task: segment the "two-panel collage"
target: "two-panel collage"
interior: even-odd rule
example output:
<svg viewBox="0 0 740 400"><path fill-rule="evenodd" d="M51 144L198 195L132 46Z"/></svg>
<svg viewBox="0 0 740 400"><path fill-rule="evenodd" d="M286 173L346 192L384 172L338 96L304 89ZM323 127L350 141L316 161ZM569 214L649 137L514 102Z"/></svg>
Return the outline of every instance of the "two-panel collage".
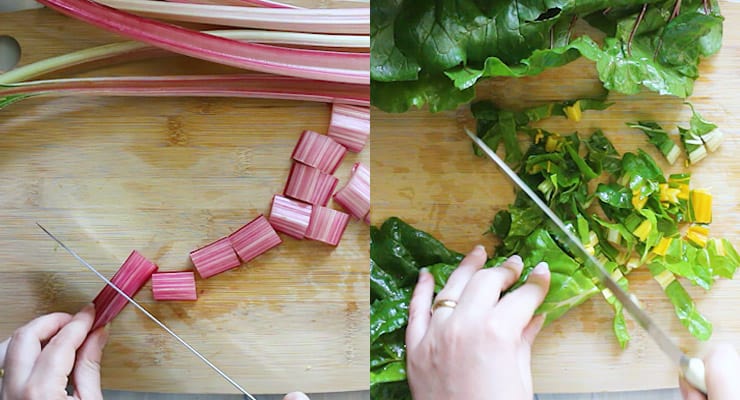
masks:
<svg viewBox="0 0 740 400"><path fill-rule="evenodd" d="M740 159L740 79L740 2L726 0L0 0L0 400L739 400L740 391Z"/></svg>

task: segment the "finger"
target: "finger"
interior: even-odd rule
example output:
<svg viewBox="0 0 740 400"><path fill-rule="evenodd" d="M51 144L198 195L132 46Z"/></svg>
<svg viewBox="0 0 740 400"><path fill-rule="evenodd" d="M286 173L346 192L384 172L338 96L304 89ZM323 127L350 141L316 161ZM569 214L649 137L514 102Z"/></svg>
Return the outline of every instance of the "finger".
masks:
<svg viewBox="0 0 740 400"><path fill-rule="evenodd" d="M521 257L514 255L505 261L498 267L483 269L476 272L465 287L461 296L456 310L462 312L477 312L484 311L493 306L498 302L502 291L506 290L514 284L520 276L523 268L523 263Z"/></svg>
<svg viewBox="0 0 740 400"><path fill-rule="evenodd" d="M310 400L308 396L307 397L304 393L298 392L287 393L283 400Z"/></svg>
<svg viewBox="0 0 740 400"><path fill-rule="evenodd" d="M524 340L528 343L530 347L533 345L536 338L543 326L545 321L545 315L535 315L530 321L524 329L522 336Z"/></svg>
<svg viewBox="0 0 740 400"><path fill-rule="evenodd" d="M7 350L8 346L10 342L10 338L8 338L0 344L0 368L3 368Z"/></svg>
<svg viewBox="0 0 740 400"><path fill-rule="evenodd" d="M432 274L425 268L420 270L418 282L414 290L409 306L409 319L406 334L406 342L407 348L411 351L420 343L429 328L431 303L433 296L435 283Z"/></svg>
<svg viewBox="0 0 740 400"><path fill-rule="evenodd" d="M740 359L736 350L732 345L726 344L721 344L714 347L705 358L706 378L708 397L714 400L725 400L736 399L740 389L740 384L737 375L740 370Z"/></svg>
<svg viewBox="0 0 740 400"><path fill-rule="evenodd" d="M459 301L461 295L468 282L475 273L481 269L487 258L486 252L483 246L477 245L461 262L459 266L453 272L450 276L444 287L437 295L437 299L446 299L455 301ZM435 310L432 321L443 322L451 313L454 309L447 307L442 307Z"/></svg>
<svg viewBox="0 0 740 400"><path fill-rule="evenodd" d="M684 378L679 378L679 387L683 400L707 400L707 397L699 391L691 386Z"/></svg>
<svg viewBox="0 0 740 400"><path fill-rule="evenodd" d="M74 316L71 321L62 328L47 344L39 356L28 382L29 386L38 388L40 393L52 393L60 387L65 388L67 384L67 378L72 370L75 359L75 354L86 338L93 323L95 312L91 303Z"/></svg>
<svg viewBox="0 0 740 400"><path fill-rule="evenodd" d="M102 400L101 381L100 373L101 369L100 363L102 358L103 351L108 339L108 326L98 329L89 335L78 351L73 373L73 378L76 398L87 400Z"/></svg>
<svg viewBox="0 0 740 400"><path fill-rule="evenodd" d="M53 313L36 318L17 330L11 338L7 350L4 365L3 391L13 397L13 395L19 395L21 390L25 385L42 350L42 343L47 341L72 319L71 315L64 313Z"/></svg>
<svg viewBox="0 0 740 400"><path fill-rule="evenodd" d="M532 318L535 311L544 299L549 288L550 274L547 263L541 261L530 274L525 284L502 298L494 309L494 313L499 321L504 321L510 326L518 332L522 332Z"/></svg>

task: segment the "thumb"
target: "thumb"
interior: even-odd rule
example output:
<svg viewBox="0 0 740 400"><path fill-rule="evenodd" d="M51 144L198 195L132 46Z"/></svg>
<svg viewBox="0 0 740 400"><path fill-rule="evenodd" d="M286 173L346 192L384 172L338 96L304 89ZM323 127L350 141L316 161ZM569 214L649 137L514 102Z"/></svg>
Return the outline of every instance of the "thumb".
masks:
<svg viewBox="0 0 740 400"><path fill-rule="evenodd" d="M298 392L293 392L286 394L286 395L283 400L310 400L308 396L307 397L304 393Z"/></svg>
<svg viewBox="0 0 740 400"><path fill-rule="evenodd" d="M73 372L73 376L75 391L75 398L83 400L103 400L100 374L102 353L108 338L108 328L106 326L96 330L88 336L86 340L77 353L77 358Z"/></svg>
<svg viewBox="0 0 740 400"><path fill-rule="evenodd" d="M679 378L679 386L682 397L685 400L706 400L707 398L699 391L691 386L684 378Z"/></svg>

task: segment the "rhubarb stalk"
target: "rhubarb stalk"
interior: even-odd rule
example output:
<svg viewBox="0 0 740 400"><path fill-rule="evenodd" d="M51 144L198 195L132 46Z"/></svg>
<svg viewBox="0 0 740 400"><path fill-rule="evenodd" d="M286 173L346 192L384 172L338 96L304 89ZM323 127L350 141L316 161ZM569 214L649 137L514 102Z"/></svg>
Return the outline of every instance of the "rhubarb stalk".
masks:
<svg viewBox="0 0 740 400"><path fill-rule="evenodd" d="M183 96L261 98L356 104L369 104L369 95L367 87L361 85L314 81L296 78L257 74L250 75L212 75L145 77L83 78L39 81L0 85L0 109L4 106L31 96L76 95L136 96Z"/></svg>
<svg viewBox="0 0 740 400"><path fill-rule="evenodd" d="M97 2L113 8L153 18L236 27L302 32L369 35L370 18L369 7L355 8L337 8L333 9L321 8L252 8L239 6L166 2L147 0L96 0Z"/></svg>
<svg viewBox="0 0 740 400"><path fill-rule="evenodd" d="M229 238L231 244L242 262L249 262L258 256L279 245L282 241L279 236L264 216L260 215L230 235Z"/></svg>
<svg viewBox="0 0 740 400"><path fill-rule="evenodd" d="M325 206L330 198L338 182L338 179L315 168L298 163L294 163L290 171L289 176L284 192L286 196L314 205L320 205Z"/></svg>
<svg viewBox="0 0 740 400"><path fill-rule="evenodd" d="M369 85L369 54L340 52L287 48L251 43L246 43L215 36L144 18L85 0L39 0L44 4L65 14L107 30L174 52L235 67L263 72L321 80L362 84Z"/></svg>
<svg viewBox="0 0 740 400"><path fill-rule="evenodd" d="M269 220L271 225L277 230L297 239L303 239L311 219L312 207L311 205L279 195L274 195Z"/></svg>
<svg viewBox="0 0 740 400"><path fill-rule="evenodd" d="M152 282L152 288L153 298L158 301L197 300L197 294L194 272L168 272L166 273L155 273L151 276Z"/></svg>
<svg viewBox="0 0 740 400"><path fill-rule="evenodd" d="M334 200L345 209L358 219L363 220L370 210L370 169L363 165L358 163L353 166L353 172L351 177L347 184L334 195Z"/></svg>
<svg viewBox="0 0 740 400"><path fill-rule="evenodd" d="M333 174L346 154L346 148L329 137L310 130L306 130L302 134L293 152L292 157L294 160L306 165L316 168L325 173Z"/></svg>
<svg viewBox="0 0 740 400"><path fill-rule="evenodd" d="M335 104L332 109L330 124L328 132L329 136L352 152L359 152L364 148L370 133L370 110L366 107L359 107Z"/></svg>
<svg viewBox="0 0 740 400"><path fill-rule="evenodd" d="M323 242L334 246L338 245L349 221L349 215L343 212L320 206L314 206L309 225L306 234L306 238Z"/></svg>
<svg viewBox="0 0 740 400"><path fill-rule="evenodd" d="M240 262L235 251L232 247L231 243L228 237L224 237L212 243L191 252L190 257L201 278L205 279L239 266Z"/></svg>
<svg viewBox="0 0 740 400"><path fill-rule="evenodd" d="M144 286L151 276L157 269L156 265L147 259L137 251L133 250L110 281L130 297L134 297L139 290ZM106 285L95 298L93 302L95 306L96 314L91 332L105 325L115 318L123 309L128 303L127 299L122 296L114 289L110 286Z"/></svg>

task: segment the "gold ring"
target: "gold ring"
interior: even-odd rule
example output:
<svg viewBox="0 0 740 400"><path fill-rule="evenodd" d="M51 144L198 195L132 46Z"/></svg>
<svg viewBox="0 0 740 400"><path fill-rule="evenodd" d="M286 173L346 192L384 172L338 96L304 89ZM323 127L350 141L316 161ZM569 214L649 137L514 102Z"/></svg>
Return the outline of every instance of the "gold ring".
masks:
<svg viewBox="0 0 740 400"><path fill-rule="evenodd" d="M2 368L0 368L0 378L1 380L4 376L4 369Z"/></svg>
<svg viewBox="0 0 740 400"><path fill-rule="evenodd" d="M442 307L445 307L453 309L458 305L457 301L448 299L439 299L434 302L431 309L432 315L438 308Z"/></svg>

